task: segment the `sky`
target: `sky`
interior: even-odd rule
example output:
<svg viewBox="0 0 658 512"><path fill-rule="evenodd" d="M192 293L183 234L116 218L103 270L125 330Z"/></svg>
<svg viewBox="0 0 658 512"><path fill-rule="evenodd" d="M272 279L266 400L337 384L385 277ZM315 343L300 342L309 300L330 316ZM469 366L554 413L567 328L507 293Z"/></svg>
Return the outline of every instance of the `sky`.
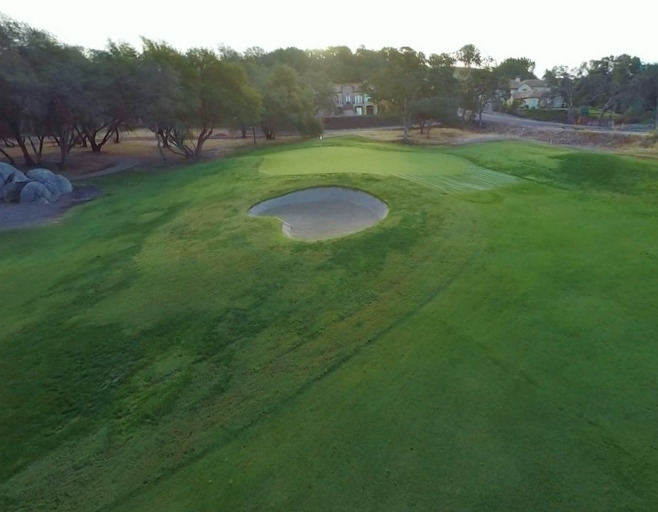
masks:
<svg viewBox="0 0 658 512"><path fill-rule="evenodd" d="M481 51L499 62L508 57L528 57L536 62L536 74L542 76L545 69L558 65L577 66L583 62L609 55L629 54L639 56L643 61L658 62L658 0L629 0L619 3L590 0L552 0L548 2L524 1L501 3L484 0L428 1L359 0L347 2L318 2L295 0L207 1L173 2L166 0L113 0L93 3L68 0L33 0L0 6L0 12L53 34L64 43L102 49L108 40L125 41L140 47L140 36L166 41L182 50L197 46L216 48L222 44L243 52L248 47L259 46L268 51L281 47L293 46L304 49L314 49L342 45L355 49L362 45L370 49L409 46L426 54L452 52L469 43L475 44Z"/></svg>

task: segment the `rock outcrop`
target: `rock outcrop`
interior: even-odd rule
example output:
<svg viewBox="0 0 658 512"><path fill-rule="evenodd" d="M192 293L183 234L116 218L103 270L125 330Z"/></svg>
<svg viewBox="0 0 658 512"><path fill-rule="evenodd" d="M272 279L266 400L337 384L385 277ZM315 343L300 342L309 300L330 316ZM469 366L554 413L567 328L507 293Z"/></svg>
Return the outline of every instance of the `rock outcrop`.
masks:
<svg viewBox="0 0 658 512"><path fill-rule="evenodd" d="M45 184L37 181L29 181L22 189L20 193L20 204L48 204L55 201L59 196L54 195Z"/></svg>
<svg viewBox="0 0 658 512"><path fill-rule="evenodd" d="M15 173L17 169L11 165L6 163L0 162L0 189L11 175Z"/></svg>
<svg viewBox="0 0 658 512"><path fill-rule="evenodd" d="M18 170L17 170L7 178L2 189L2 196L6 202L18 202L20 199L20 194L23 187L31 181L25 174Z"/></svg>
<svg viewBox="0 0 658 512"><path fill-rule="evenodd" d="M32 204L49 204L57 201L61 195L73 193L73 187L70 181L63 176L54 173L47 169L42 168L30 170L26 174L6 163L0 163L0 199L8 202Z"/></svg>
<svg viewBox="0 0 658 512"><path fill-rule="evenodd" d="M72 192L73 188L69 180L63 176L54 173L44 168L40 168L38 169L34 169L27 172L27 177L32 180L39 182L46 186L51 193L55 198L55 200L61 195Z"/></svg>

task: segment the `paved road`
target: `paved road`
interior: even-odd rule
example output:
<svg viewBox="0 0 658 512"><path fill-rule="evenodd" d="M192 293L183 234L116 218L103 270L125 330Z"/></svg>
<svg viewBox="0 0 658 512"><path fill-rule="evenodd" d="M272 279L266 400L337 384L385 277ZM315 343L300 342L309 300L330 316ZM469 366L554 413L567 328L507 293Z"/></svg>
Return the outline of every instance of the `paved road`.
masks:
<svg viewBox="0 0 658 512"><path fill-rule="evenodd" d="M496 124L503 124L521 127L536 128L549 128L562 129L570 126L559 123L551 122L546 122L523 118L506 114L495 112L486 112L481 115L484 122Z"/></svg>
<svg viewBox="0 0 658 512"><path fill-rule="evenodd" d="M574 129L573 125L551 122L546 122L533 120L496 112L486 112L481 115L484 122L492 124L504 124L518 127L552 129ZM583 126L579 128L593 131L623 133L637 133L637 130L625 130L619 127L614 128L594 126ZM647 130L640 130L640 132L650 130L647 126Z"/></svg>

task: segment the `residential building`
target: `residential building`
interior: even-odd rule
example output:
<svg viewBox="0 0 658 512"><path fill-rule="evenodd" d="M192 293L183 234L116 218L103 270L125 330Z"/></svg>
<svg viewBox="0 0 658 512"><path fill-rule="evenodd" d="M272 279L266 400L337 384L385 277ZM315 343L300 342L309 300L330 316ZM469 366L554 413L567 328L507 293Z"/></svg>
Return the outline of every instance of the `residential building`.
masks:
<svg viewBox="0 0 658 512"><path fill-rule="evenodd" d="M376 115L378 112L377 106L363 89L363 84L348 83L346 84L334 84L334 101L333 112L324 112L325 117L345 117L371 115Z"/></svg>
<svg viewBox="0 0 658 512"><path fill-rule="evenodd" d="M519 108L524 109L531 109L546 108L550 109L557 108L564 108L564 100L560 96L553 93L550 86L544 80L534 79L521 80L517 78L509 82L510 94L510 98L508 102L516 101Z"/></svg>

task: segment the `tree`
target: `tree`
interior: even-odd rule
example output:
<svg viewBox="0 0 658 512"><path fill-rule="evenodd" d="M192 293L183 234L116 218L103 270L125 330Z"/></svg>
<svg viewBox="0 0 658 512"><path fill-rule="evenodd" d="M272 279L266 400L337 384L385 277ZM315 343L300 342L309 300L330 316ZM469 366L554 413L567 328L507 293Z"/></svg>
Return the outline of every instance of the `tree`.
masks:
<svg viewBox="0 0 658 512"><path fill-rule="evenodd" d="M60 46L54 48L47 63L43 65L41 77L48 86L47 101L47 110L45 122L47 133L54 137L59 147L60 153L60 167L65 167L70 153L78 137L77 120L85 117L93 106L93 94L84 88L84 74L89 71L88 61L80 48Z"/></svg>
<svg viewBox="0 0 658 512"><path fill-rule="evenodd" d="M528 58L525 57L521 58L508 58L504 60L496 67L496 71L500 76L509 80L520 78L521 80L537 78L534 73L535 67L535 62Z"/></svg>
<svg viewBox="0 0 658 512"><path fill-rule="evenodd" d="M78 120L79 132L88 140L93 152L100 152L103 146L122 128L136 124L136 114L143 103L148 100L144 86L144 76L140 68L139 55L135 49L129 45L110 42L106 50L91 52L90 63L85 82L85 89L92 95L92 103L87 110L85 115Z"/></svg>
<svg viewBox="0 0 658 512"><path fill-rule="evenodd" d="M550 87L554 95L562 98L567 107L568 123L574 123L575 103L575 98L578 91L578 85L582 75L582 71L578 69L570 69L565 66L558 66L545 71L544 79Z"/></svg>
<svg viewBox="0 0 658 512"><path fill-rule="evenodd" d="M653 109L653 121L654 127L658 127L658 64L647 64L643 66L640 77L640 85L641 95L646 105L649 109Z"/></svg>
<svg viewBox="0 0 658 512"><path fill-rule="evenodd" d="M410 105L414 102L428 97L429 93L428 86L428 69L425 55L408 47L404 47L398 50L394 48L385 48L380 51L380 56L383 64L373 75L368 86L368 90L375 101L384 101L391 105L392 109L402 117L404 133L403 137L405 141L409 139L409 130L411 119Z"/></svg>
<svg viewBox="0 0 658 512"><path fill-rule="evenodd" d="M509 93L509 84L507 79L496 72L493 60L489 57L485 57L474 45L469 44L457 51L454 58L465 65L465 69L460 73L459 86L463 120L466 120L466 115L468 111L477 116L479 125L482 126L482 114L488 105L508 97Z"/></svg>
<svg viewBox="0 0 658 512"><path fill-rule="evenodd" d="M44 140L47 134L45 124L49 86L42 75L50 56L57 44L49 34L33 29L27 25L16 22L6 17L0 16L0 99L0 121L3 125L4 138L12 138L21 151L26 165L30 166L40 163Z"/></svg>
<svg viewBox="0 0 658 512"><path fill-rule="evenodd" d="M254 119L260 110L260 94L249 82L243 65L238 62L222 61L213 51L205 49L192 49L183 54L163 43L144 40L144 55L147 63L161 73L175 76L175 82L168 87L160 87L160 94L156 105L147 115L153 130L160 144L175 153L188 158L200 158L204 144L212 135L217 127L231 122L241 116Z"/></svg>
<svg viewBox="0 0 658 512"><path fill-rule="evenodd" d="M456 61L461 62L466 68L479 67L482 63L483 57L479 49L475 45L471 44L467 44L461 48L455 53L455 57Z"/></svg>
<svg viewBox="0 0 658 512"><path fill-rule="evenodd" d="M609 111L613 115L615 111L626 110L639 95L640 89L640 73L642 69L642 64L639 58L624 54L619 56L611 56L590 62L579 84L579 89L584 95L589 97L589 104L601 108L600 119Z"/></svg>
<svg viewBox="0 0 658 512"><path fill-rule="evenodd" d="M456 121L459 104L459 83L456 77L454 68L455 60L451 55L445 53L437 55L433 53L428 59L426 97L412 102L410 106L410 111L413 118L418 120L421 127L421 133L423 133L426 121L430 123L427 129L427 136L429 136L431 121L437 121L443 123L451 123Z"/></svg>
<svg viewBox="0 0 658 512"><path fill-rule="evenodd" d="M267 139L274 139L277 133L283 130L296 131L304 135L311 136L319 135L322 131L321 124L315 115L313 92L301 81L298 73L291 67L287 65L277 65L271 71L262 86L261 93L263 97L263 113L261 121L261 127Z"/></svg>
<svg viewBox="0 0 658 512"><path fill-rule="evenodd" d="M429 98L426 98L412 102L409 107L412 118L419 120L421 125L421 132L422 134L427 123L426 135L429 139L431 125L431 121L436 121L442 123L454 123L457 119L458 102L456 97L448 95L437 95Z"/></svg>

